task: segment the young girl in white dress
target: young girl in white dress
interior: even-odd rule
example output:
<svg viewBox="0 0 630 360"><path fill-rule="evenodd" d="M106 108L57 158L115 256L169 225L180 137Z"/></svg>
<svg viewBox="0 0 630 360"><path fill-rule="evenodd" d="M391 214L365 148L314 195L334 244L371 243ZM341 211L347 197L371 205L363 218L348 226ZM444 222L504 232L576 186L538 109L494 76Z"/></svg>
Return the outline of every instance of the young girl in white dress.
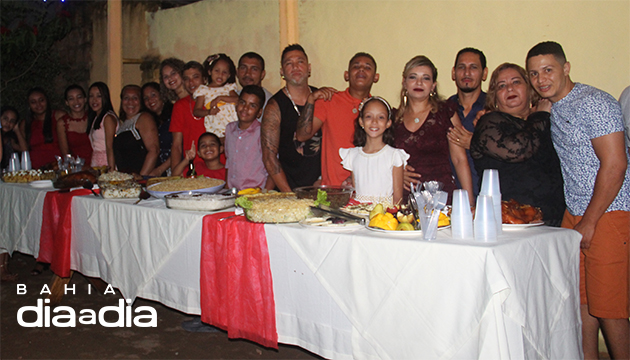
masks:
<svg viewBox="0 0 630 360"><path fill-rule="evenodd" d="M204 124L206 132L210 132L219 136L223 143L226 125L231 122L238 121L234 105L238 100L238 95L236 92L236 69L232 60L226 54L216 54L208 57L204 63L204 67L209 77L208 86L204 85L199 86L194 92L195 106L193 113L195 117L204 117Z"/></svg>
<svg viewBox="0 0 630 360"><path fill-rule="evenodd" d="M401 202L403 194L403 170L409 156L404 150L393 148L393 134L391 116L391 107L385 99L375 96L364 100L359 107L359 115L355 122L354 145L357 147L346 149L342 147L339 151L343 167L352 172L352 178L356 191L356 199L361 202L392 204L396 205Z"/></svg>

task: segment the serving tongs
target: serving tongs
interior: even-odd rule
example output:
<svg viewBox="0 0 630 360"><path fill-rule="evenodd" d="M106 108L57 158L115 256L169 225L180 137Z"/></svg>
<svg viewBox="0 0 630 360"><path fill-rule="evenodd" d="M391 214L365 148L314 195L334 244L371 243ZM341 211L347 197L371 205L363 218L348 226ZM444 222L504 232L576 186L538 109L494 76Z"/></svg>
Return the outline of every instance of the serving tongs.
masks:
<svg viewBox="0 0 630 360"><path fill-rule="evenodd" d="M339 210L331 208L325 205L321 205L315 206L311 206L312 211L315 216L321 216L322 213L330 214L342 219L350 221L354 221L362 225L366 225L366 219L363 217L357 216L343 212Z"/></svg>

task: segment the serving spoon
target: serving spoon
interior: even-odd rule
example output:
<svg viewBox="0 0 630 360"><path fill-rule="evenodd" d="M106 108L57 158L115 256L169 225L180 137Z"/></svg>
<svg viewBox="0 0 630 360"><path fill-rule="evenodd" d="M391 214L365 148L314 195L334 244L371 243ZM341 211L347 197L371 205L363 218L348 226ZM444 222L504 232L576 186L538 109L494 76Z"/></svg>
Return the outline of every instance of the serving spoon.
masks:
<svg viewBox="0 0 630 360"><path fill-rule="evenodd" d="M99 195L93 190L94 184L89 180L85 180L83 184L83 188L90 190L94 195L98 197Z"/></svg>
<svg viewBox="0 0 630 360"><path fill-rule="evenodd" d="M143 200L145 200L149 198L151 195L146 191L144 190L143 189L139 195L139 199L132 205L136 205Z"/></svg>

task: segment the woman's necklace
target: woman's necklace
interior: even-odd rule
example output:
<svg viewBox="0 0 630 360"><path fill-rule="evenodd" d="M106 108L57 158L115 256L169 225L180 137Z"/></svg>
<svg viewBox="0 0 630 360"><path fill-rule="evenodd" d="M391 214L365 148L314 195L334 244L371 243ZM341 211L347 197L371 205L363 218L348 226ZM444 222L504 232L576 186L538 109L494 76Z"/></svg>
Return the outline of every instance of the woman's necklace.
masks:
<svg viewBox="0 0 630 360"><path fill-rule="evenodd" d="M418 114L420 116L415 117L413 120L414 123L416 124L420 123L421 119L421 117L424 118L426 118L427 115L424 113L427 113L427 109L424 109L417 113L413 114L414 115ZM428 109L429 111L431 110L429 109Z"/></svg>
<svg viewBox="0 0 630 360"><path fill-rule="evenodd" d="M285 86L285 90L287 94L287 95L291 102L295 110L299 117L301 114L297 106L293 100L291 95L286 85ZM309 86L308 89L309 89L309 93L312 93L312 91Z"/></svg>

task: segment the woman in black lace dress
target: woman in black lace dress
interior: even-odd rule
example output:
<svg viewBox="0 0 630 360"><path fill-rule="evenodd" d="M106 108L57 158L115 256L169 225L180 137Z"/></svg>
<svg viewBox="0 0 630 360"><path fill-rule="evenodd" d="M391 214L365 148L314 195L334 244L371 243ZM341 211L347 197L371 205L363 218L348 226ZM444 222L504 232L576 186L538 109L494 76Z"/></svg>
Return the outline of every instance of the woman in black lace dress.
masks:
<svg viewBox="0 0 630 360"><path fill-rule="evenodd" d="M532 100L539 100L531 87L525 70L516 64L504 63L493 72L490 82L486 102L487 113L479 119L471 142L470 151L479 175L486 169L498 169L503 200L515 199L520 202L541 208L545 224L555 226L560 225L565 207L563 192L563 184L559 160L552 143L550 128L550 103L546 100L539 101L536 107L532 107Z"/></svg>

